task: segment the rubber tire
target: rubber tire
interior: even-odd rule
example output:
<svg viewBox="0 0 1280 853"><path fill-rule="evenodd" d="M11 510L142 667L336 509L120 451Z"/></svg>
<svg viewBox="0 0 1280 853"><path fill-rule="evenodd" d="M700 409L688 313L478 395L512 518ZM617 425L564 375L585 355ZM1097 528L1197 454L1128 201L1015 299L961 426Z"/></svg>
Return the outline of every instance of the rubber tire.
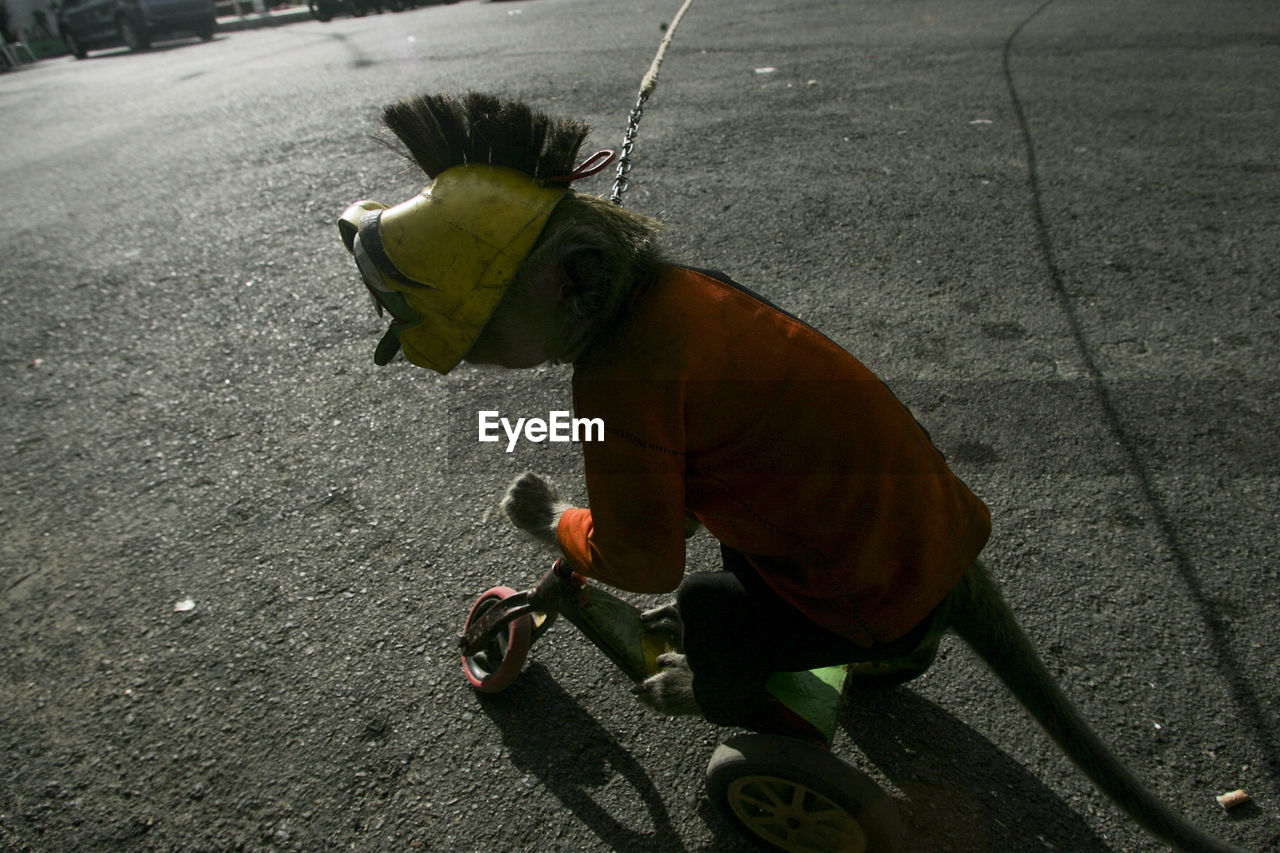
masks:
<svg viewBox="0 0 1280 853"><path fill-rule="evenodd" d="M320 22L327 22L331 21L333 16L324 0L309 0L308 6L313 17Z"/></svg>
<svg viewBox="0 0 1280 853"><path fill-rule="evenodd" d="M150 46L150 34L143 28L136 25L126 17L122 17L118 23L120 38L131 51L136 52L148 50Z"/></svg>
<svg viewBox="0 0 1280 853"><path fill-rule="evenodd" d="M462 669L469 683L477 690L484 693L497 693L509 687L520 673L526 660L531 643L533 623L532 616L524 615L508 623L506 632L495 637L488 647L472 657L462 656ZM470 627L477 618L498 602L515 594L515 590L505 586L498 586L485 591L473 605L468 615L464 630ZM489 658L496 656L499 661L495 668L491 662L478 660L482 654Z"/></svg>
<svg viewBox="0 0 1280 853"><path fill-rule="evenodd" d="M791 851L838 851L852 853L896 853L902 849L902 826L894 801L870 777L825 750L796 739L778 735L746 734L729 739L714 752L706 771L707 792L715 807L748 837L766 849ZM768 838L767 816L780 814L787 819L777 835ZM834 808L836 815L821 822L809 817L819 811L831 815ZM760 808L759 803L764 798L772 800L776 809ZM802 802L797 810L797 796Z"/></svg>
<svg viewBox="0 0 1280 853"><path fill-rule="evenodd" d="M79 60L87 58L88 54L87 50L74 35L70 30L65 30L61 35L64 42L74 57Z"/></svg>

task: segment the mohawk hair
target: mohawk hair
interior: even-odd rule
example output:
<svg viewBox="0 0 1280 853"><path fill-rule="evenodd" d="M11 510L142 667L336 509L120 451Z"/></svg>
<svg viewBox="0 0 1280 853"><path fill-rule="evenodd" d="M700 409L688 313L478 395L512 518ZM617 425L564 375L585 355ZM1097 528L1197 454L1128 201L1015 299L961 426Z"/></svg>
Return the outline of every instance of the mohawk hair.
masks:
<svg viewBox="0 0 1280 853"><path fill-rule="evenodd" d="M383 122L407 148L410 156L431 179L453 165L486 164L516 169L541 181L573 172L579 149L589 133L589 126L579 121L553 119L521 102L478 93L468 93L461 96L448 94L419 96L397 102L383 110Z"/></svg>

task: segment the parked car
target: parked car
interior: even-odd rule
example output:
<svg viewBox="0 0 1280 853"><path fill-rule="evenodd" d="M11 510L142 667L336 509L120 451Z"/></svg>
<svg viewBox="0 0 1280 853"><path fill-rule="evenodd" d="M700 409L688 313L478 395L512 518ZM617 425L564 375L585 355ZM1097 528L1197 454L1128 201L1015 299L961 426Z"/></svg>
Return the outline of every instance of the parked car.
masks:
<svg viewBox="0 0 1280 853"><path fill-rule="evenodd" d="M372 11L380 14L385 10L397 12L413 9L420 5L457 2L457 0L308 0L308 6L312 16L322 22L328 22L336 15L345 14L360 18Z"/></svg>
<svg viewBox="0 0 1280 853"><path fill-rule="evenodd" d="M59 33L74 57L84 59L90 49L125 46L133 50L146 50L156 38L191 34L207 41L213 38L216 25L215 0L66 0L58 14Z"/></svg>

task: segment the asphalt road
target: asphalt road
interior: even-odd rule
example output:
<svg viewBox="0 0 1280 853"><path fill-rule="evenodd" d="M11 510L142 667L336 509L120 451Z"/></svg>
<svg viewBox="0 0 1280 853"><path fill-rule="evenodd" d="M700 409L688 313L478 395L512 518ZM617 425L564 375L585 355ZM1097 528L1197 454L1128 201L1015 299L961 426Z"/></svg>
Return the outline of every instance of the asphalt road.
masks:
<svg viewBox="0 0 1280 853"><path fill-rule="evenodd" d="M491 89L594 124L598 147L616 147L638 83L678 2L530 1L455 5L233 33L212 41L49 61L0 77L0 438L0 848L19 850L740 850L701 792L704 763L724 733L700 721L662 722L634 705L623 680L566 625L552 630L508 693L482 700L464 684L451 641L473 599L492 584L529 585L548 562L495 517L502 486L524 469L543 471L580 498L580 464L573 446L479 444L478 409L530 416L567 407L567 375L556 368L513 375L462 368L444 379L404 364L375 369L376 324L333 223L351 200L403 201L422 181L374 137L380 105L423 90ZM722 269L822 329L889 381L995 515L988 559L1051 669L1125 760L1181 813L1248 850L1280 850L1280 381L1280 196L1275 129L1280 99L1280 7L1269 0L698 1L681 27L641 126L628 205L668 221L672 253L696 265ZM870 771L899 799L916 851L1161 851L1075 772L967 650L950 642L932 671L906 688L859 697L845 713L836 752ZM1226 814L1213 797L1237 788L1254 802ZM710 541L692 547L693 566L714 568Z"/></svg>

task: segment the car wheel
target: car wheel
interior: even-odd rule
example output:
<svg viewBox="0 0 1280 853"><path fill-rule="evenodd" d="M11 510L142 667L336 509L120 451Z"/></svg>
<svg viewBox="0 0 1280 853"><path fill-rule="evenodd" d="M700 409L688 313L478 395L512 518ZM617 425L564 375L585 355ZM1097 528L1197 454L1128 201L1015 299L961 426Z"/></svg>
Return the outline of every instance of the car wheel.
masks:
<svg viewBox="0 0 1280 853"><path fill-rule="evenodd" d="M139 51L146 50L150 45L150 39L145 29L137 25L127 17L122 17L119 22L119 30L121 38L129 49L133 51Z"/></svg>
<svg viewBox="0 0 1280 853"><path fill-rule="evenodd" d="M78 40L70 30L64 30L61 34L63 40L69 50L76 59L85 59L88 55L86 49Z"/></svg>
<svg viewBox="0 0 1280 853"><path fill-rule="evenodd" d="M308 5L310 12L315 19L321 22L329 22L332 18L332 13L329 8L328 3L323 0L309 0Z"/></svg>

